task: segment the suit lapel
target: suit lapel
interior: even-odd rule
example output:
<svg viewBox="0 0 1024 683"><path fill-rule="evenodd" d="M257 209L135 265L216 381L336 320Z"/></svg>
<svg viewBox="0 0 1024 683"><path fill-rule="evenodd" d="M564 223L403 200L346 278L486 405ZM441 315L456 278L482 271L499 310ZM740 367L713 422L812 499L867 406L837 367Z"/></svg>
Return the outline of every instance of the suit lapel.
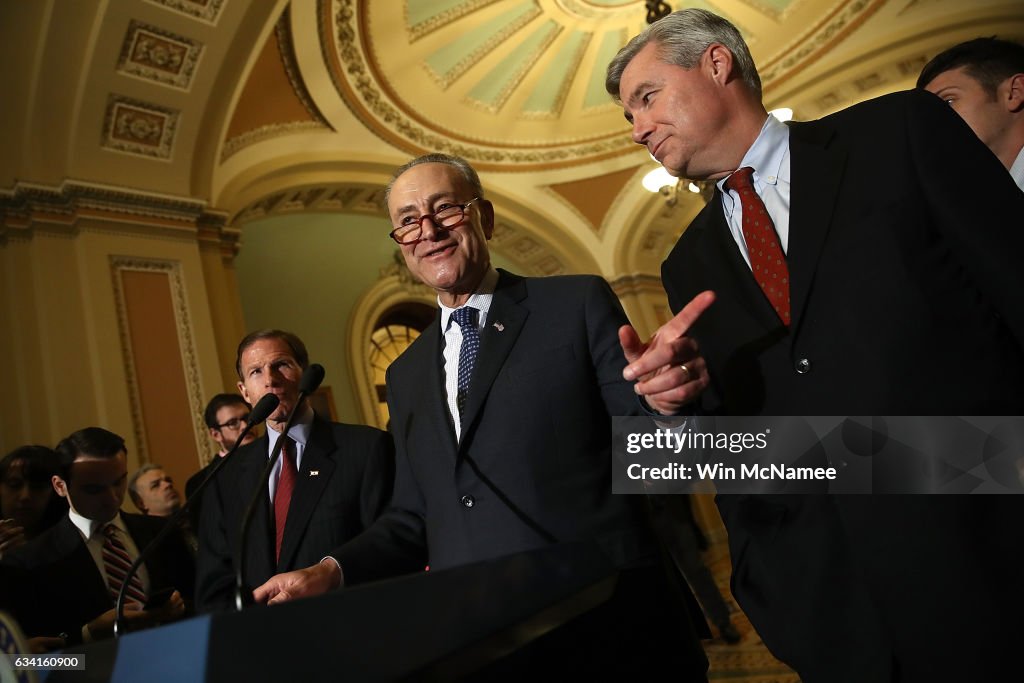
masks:
<svg viewBox="0 0 1024 683"><path fill-rule="evenodd" d="M780 325L779 318L756 281L750 268L743 259L726 221L720 191L716 188L714 196L689 229L699 228L702 240L706 240L706 247L697 250L703 265L707 280L707 288L720 293L733 293L743 308L766 328L774 328Z"/></svg>
<svg viewBox="0 0 1024 683"><path fill-rule="evenodd" d="M104 602L98 599L102 595L108 605L111 601L108 588L89 550L78 529L66 514L59 524L54 535L54 545L58 557L66 557L71 558L71 563L78 568L76 580L92 585L83 596L88 595L97 596L97 603Z"/></svg>
<svg viewBox="0 0 1024 683"><path fill-rule="evenodd" d="M454 461L456 445L452 418L448 408L444 373L443 338L440 330L440 310L434 321L402 356L402 376L400 380L403 395L414 397L408 409L407 424L391 424L391 431L397 439L410 439L412 427L424 422L430 424L435 433L437 441Z"/></svg>
<svg viewBox="0 0 1024 683"><path fill-rule="evenodd" d="M528 296L523 278L501 271L487 318L487 325L481 334L481 346L472 378L461 425L460 449L466 442L466 436L474 424L496 378L521 331L528 316L528 310L519 303Z"/></svg>
<svg viewBox="0 0 1024 683"><path fill-rule="evenodd" d="M314 510L336 467L335 456L338 446L334 441L330 425L316 418L302 457L302 465L299 471L289 508L285 532L283 539L278 571L291 566Z"/></svg>
<svg viewBox="0 0 1024 683"><path fill-rule="evenodd" d="M792 330L797 331L802 318L823 246L830 228L847 156L845 151L827 146L834 132L830 129L803 124L793 124L790 128L790 143L792 178L788 260L791 283Z"/></svg>

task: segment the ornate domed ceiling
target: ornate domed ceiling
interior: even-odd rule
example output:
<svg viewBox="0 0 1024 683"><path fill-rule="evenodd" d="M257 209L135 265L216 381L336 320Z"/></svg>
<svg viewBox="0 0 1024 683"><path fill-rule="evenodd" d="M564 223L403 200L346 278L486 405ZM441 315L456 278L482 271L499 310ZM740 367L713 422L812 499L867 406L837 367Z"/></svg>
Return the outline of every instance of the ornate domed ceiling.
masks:
<svg viewBox="0 0 1024 683"><path fill-rule="evenodd" d="M623 272L652 272L700 200L686 193L674 207L640 188L639 178L655 164L629 139L627 123L602 87L605 67L612 55L646 24L643 0L124 0L68 2L0 2L0 53L5 105L0 115L0 195L10 215L26 211L41 187L70 203L92 201L101 211L124 197L183 222L208 213L235 227L268 214L305 212L380 212L380 190L393 168L421 152L444 151L465 155L477 166L523 252L537 255L535 273L596 268L610 277ZM911 86L924 61L949 45L982 34L1024 39L1024 5L1018 0L701 0L685 3L668 0L671 7L704 7L731 19L746 36L762 76L767 105L793 107L797 118L814 118L869 97Z"/></svg>
<svg viewBox="0 0 1024 683"><path fill-rule="evenodd" d="M620 110L604 90L605 67L617 51L646 25L643 0L403 0L391 3L336 0L323 3L323 35L333 80L362 121L384 139L412 154L443 149L471 158L485 167L579 164L631 150ZM685 4L720 12L741 28L764 72L767 91L837 43L883 5L885 1L734 0L720 3L698 2Z"/></svg>

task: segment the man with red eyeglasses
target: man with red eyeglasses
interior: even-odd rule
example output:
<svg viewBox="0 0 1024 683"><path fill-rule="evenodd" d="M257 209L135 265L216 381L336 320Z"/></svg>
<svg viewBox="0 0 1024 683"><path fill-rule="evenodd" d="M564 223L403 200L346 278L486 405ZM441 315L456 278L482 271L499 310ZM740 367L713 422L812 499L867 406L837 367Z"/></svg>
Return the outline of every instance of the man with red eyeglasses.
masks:
<svg viewBox="0 0 1024 683"><path fill-rule="evenodd" d="M428 561L432 571L569 541L595 540L620 570L616 591L608 602L552 634L558 642L542 639L518 661L527 671L630 680L648 679L669 669L682 681L704 681L707 662L695 638L686 607L672 594L656 558L656 546L646 521L642 497L611 495L611 416L637 414L641 409L630 382L623 380L624 359L617 335L626 318L608 283L596 276L524 278L492 267L488 247L495 225L494 211L473 168L460 158L430 153L399 168L385 194L393 231L411 274L437 291L439 317L387 370L387 394L397 455L395 492L391 507L369 530L333 551L318 565L272 578L255 592L256 600L273 603L422 568Z"/></svg>

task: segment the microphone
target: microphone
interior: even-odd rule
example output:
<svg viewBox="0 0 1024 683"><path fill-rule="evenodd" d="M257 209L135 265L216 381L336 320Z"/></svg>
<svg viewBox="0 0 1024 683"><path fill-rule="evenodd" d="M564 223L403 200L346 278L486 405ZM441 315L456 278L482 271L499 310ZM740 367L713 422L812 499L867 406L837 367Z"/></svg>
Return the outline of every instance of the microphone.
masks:
<svg viewBox="0 0 1024 683"><path fill-rule="evenodd" d="M321 364L311 364L304 372L300 380L299 388L300 394L304 397L316 391L322 382L325 376L325 370Z"/></svg>
<svg viewBox="0 0 1024 683"><path fill-rule="evenodd" d="M260 484L257 488L246 509L239 535L235 560L235 609L240 611L251 602L251 593L246 593L244 585L244 565L248 543L249 529L261 496L269 497L269 477L279 457L284 441L297 416L304 399L318 388L325 376L325 371L322 365L312 363L304 371L299 383L299 395L283 429L271 453L260 479Z"/></svg>
<svg viewBox="0 0 1024 683"><path fill-rule="evenodd" d="M124 607L127 588L131 579L152 552L172 530L176 529L190 508L192 501L199 499L207 486L214 478L219 470L235 451L239 448L248 432L256 425L265 421L278 406L279 398L273 394L267 394L260 399L250 412L246 425L233 446L225 456L218 459L191 497L187 498L182 506L168 519L167 523L153 539L139 554L127 573L121 585L115 606L114 634L117 638L122 632Z"/></svg>

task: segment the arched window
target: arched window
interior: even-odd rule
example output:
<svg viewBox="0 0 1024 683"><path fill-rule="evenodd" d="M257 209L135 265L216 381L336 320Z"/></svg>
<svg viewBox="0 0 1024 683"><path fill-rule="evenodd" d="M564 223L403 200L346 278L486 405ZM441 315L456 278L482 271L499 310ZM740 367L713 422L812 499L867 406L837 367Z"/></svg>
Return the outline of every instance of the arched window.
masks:
<svg viewBox="0 0 1024 683"><path fill-rule="evenodd" d="M437 318L437 295L433 290L412 280L397 249L392 263L381 270L381 278L364 292L352 310L348 329L349 369L353 394L364 423L383 429L387 428L388 420L385 391L385 373L388 366Z"/></svg>
<svg viewBox="0 0 1024 683"><path fill-rule="evenodd" d="M388 424L389 412L386 400L386 370L390 365L420 334L434 319L436 311L428 305L418 302L403 302L386 311L377 321L372 332L367 356L376 404L378 424L384 426Z"/></svg>

